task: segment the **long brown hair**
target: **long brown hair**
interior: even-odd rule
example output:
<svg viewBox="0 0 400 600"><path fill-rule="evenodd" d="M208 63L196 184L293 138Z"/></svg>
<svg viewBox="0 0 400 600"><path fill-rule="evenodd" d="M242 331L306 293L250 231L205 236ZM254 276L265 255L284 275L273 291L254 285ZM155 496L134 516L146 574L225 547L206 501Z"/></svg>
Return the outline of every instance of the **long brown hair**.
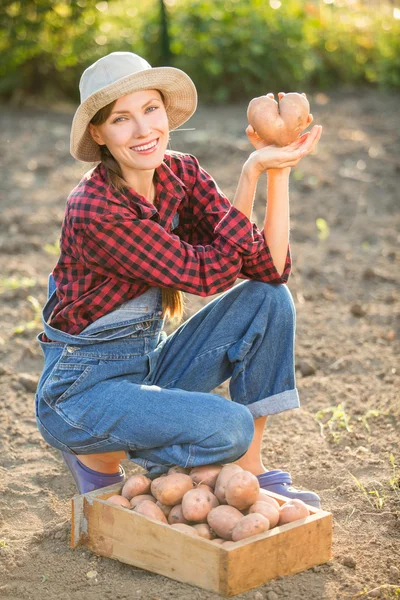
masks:
<svg viewBox="0 0 400 600"><path fill-rule="evenodd" d="M183 318L184 306L184 296L181 291L169 288L162 288L162 299L163 317L166 317L173 321L175 325L179 325ZM101 162L105 168L107 177L110 185L115 189L121 193L129 186L123 178L122 172L119 164L105 145L100 145ZM116 102L116 100L100 109L89 122L96 126L103 124L109 116ZM162 98L164 102L163 94L160 92Z"/></svg>

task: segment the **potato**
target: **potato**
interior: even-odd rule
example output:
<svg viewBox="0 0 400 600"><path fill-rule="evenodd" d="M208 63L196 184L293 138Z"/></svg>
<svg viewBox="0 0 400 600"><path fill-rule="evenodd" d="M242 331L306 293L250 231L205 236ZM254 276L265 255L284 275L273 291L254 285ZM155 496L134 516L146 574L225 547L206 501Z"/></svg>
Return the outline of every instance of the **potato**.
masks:
<svg viewBox="0 0 400 600"><path fill-rule="evenodd" d="M188 522L183 515L182 508L182 506L183 505L179 504L172 507L170 512L168 516L168 522L171 524L175 524L179 523L188 524Z"/></svg>
<svg viewBox="0 0 400 600"><path fill-rule="evenodd" d="M158 501L156 501L156 505L160 508L167 518L172 508L172 506L168 506L163 504ZM154 500L155 502L155 497Z"/></svg>
<svg viewBox="0 0 400 600"><path fill-rule="evenodd" d="M235 526L232 531L232 541L236 542L237 541L262 533L266 531L270 528L270 524L268 519L262 515L257 513L253 513L243 517Z"/></svg>
<svg viewBox="0 0 400 600"><path fill-rule="evenodd" d="M167 475L166 474L161 476L160 476L151 481L151 494L156 498L155 492L157 488L161 482Z"/></svg>
<svg viewBox="0 0 400 600"><path fill-rule="evenodd" d="M235 474L244 470L238 465L232 463L224 466L221 470L217 478L214 490L214 493L221 505L222 504L226 504L225 493L225 489L228 482L231 477Z"/></svg>
<svg viewBox="0 0 400 600"><path fill-rule="evenodd" d="M133 475L127 479L120 494L129 500L133 497L139 495L146 494L150 493L151 485L151 480L143 475Z"/></svg>
<svg viewBox="0 0 400 600"><path fill-rule="evenodd" d="M285 503L280 507L279 516L279 525L285 524L301 519L306 518L310 514L308 509L305 503L298 499L292 499Z"/></svg>
<svg viewBox="0 0 400 600"><path fill-rule="evenodd" d="M279 511L280 506L276 499L270 496L265 490L261 489L258 497L256 501L260 501L267 502L273 506Z"/></svg>
<svg viewBox="0 0 400 600"><path fill-rule="evenodd" d="M154 497L152 495L148 494L141 494L143 495L134 496L130 501L130 505L133 509L142 501L147 500L155 503L156 501Z"/></svg>
<svg viewBox="0 0 400 600"><path fill-rule="evenodd" d="M279 518L279 510L267 502L257 501L250 507L248 513L250 514L254 513L261 514L269 520L270 524L270 528L274 527L278 524Z"/></svg>
<svg viewBox="0 0 400 600"><path fill-rule="evenodd" d="M213 538L215 539L210 540L214 543L218 545L221 545L226 541L222 538Z"/></svg>
<svg viewBox="0 0 400 600"><path fill-rule="evenodd" d="M161 480L152 489L152 492L156 499L163 504L173 506L180 503L185 493L193 488L193 482L190 476L185 474L179 473L168 475L164 478L160 478Z"/></svg>
<svg viewBox="0 0 400 600"><path fill-rule="evenodd" d="M107 497L107 501L113 504L121 506L130 509L132 508L128 499L120 495L113 495L108 498Z"/></svg>
<svg viewBox="0 0 400 600"><path fill-rule="evenodd" d="M231 506L221 505L211 510L208 514L207 521L212 530L216 533L217 536L230 541L232 531L235 525L243 518L243 514L238 510Z"/></svg>
<svg viewBox="0 0 400 600"><path fill-rule="evenodd" d="M194 528L197 532L199 536L205 539L211 540L213 538L213 534L211 529L208 524L204 523L200 523L202 524L197 524L193 525Z"/></svg>
<svg viewBox="0 0 400 600"><path fill-rule="evenodd" d="M186 520L199 523L206 521L207 516L211 509L219 505L217 498L213 494L202 488L195 488L185 493L182 500L182 513Z"/></svg>
<svg viewBox="0 0 400 600"><path fill-rule="evenodd" d="M185 474L189 474L191 469L190 468L186 468L179 466L172 466L168 471L168 475L172 474L181 473Z"/></svg>
<svg viewBox="0 0 400 600"><path fill-rule="evenodd" d="M181 523L175 523L177 524L172 524L171 527L178 530L190 535L194 536L199 537L199 535L195 528L189 525Z"/></svg>
<svg viewBox="0 0 400 600"><path fill-rule="evenodd" d="M246 509L247 508L256 502L260 489L259 482L256 476L247 471L242 471L233 475L228 482L225 489L225 498L228 504L240 510Z"/></svg>
<svg viewBox="0 0 400 600"><path fill-rule="evenodd" d="M204 484L208 485L212 488L214 488L218 476L222 468L222 465L217 464L213 465L208 465L196 467L192 468L190 472L190 476L195 484Z"/></svg>
<svg viewBox="0 0 400 600"><path fill-rule="evenodd" d="M195 487L198 489L205 489L211 493L214 494L214 492L213 488L208 485L204 484L200 484Z"/></svg>
<svg viewBox="0 0 400 600"><path fill-rule="evenodd" d="M279 98L279 107L277 101L273 98L266 95L252 99L248 106L247 115L250 124L256 132L268 145L285 146L296 140L304 129L306 129L313 119L312 115L309 114L310 106L305 94L292 93L288 93Z"/></svg>
<svg viewBox="0 0 400 600"><path fill-rule="evenodd" d="M136 505L135 512L142 515L161 522L167 524L168 522L165 516L160 508L152 501L145 500Z"/></svg>

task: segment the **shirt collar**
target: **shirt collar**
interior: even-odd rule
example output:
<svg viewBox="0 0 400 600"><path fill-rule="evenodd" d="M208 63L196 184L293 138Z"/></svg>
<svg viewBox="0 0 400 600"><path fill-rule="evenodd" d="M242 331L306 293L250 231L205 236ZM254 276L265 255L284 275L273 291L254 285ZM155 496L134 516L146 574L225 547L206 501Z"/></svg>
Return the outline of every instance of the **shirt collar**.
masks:
<svg viewBox="0 0 400 600"><path fill-rule="evenodd" d="M161 214L163 208L162 203L167 199L169 204L174 204L177 208L185 196L188 187L183 182L172 170L165 161L170 159L169 155L165 153L163 162L155 170L155 178L156 203ZM128 188L123 194L107 186L106 170L103 164L99 163L95 169L92 176L98 177L101 181L102 186L106 185L107 193L107 197L117 203L124 204L127 200L134 203L139 210L142 218L149 218L158 212L157 207L147 201L145 197L139 194L134 189ZM171 205L169 211L171 212Z"/></svg>

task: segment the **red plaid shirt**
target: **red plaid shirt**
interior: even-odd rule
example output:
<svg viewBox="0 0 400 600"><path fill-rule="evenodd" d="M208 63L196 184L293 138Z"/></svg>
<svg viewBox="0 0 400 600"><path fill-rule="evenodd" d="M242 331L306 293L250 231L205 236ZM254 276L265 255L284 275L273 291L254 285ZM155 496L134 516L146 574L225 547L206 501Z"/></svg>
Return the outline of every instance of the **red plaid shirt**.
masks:
<svg viewBox="0 0 400 600"><path fill-rule="evenodd" d="M60 256L53 273L57 289L57 303L50 320L50 326L72 334L78 334L91 323L116 308L127 300L141 295L151 286L171 288L201 296L213 295L231 289L237 278L258 280L279 284L286 283L290 274L291 263L289 247L284 273L281 277L274 265L263 234L245 215L235 208L221 191L211 176L201 167L194 156L175 152L167 152L162 163L155 171L156 200L154 205L130 188L123 194L109 187L102 163L86 175L68 197L60 241ZM180 225L171 232L172 219L178 211Z"/></svg>

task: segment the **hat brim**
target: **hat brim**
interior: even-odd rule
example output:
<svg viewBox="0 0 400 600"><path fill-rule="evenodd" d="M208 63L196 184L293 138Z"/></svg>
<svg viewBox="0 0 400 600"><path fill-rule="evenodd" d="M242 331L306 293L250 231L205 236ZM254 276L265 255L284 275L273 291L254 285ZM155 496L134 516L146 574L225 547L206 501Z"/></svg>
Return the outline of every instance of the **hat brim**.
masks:
<svg viewBox="0 0 400 600"><path fill-rule="evenodd" d="M85 162L96 162L101 160L99 146L93 139L88 130L88 124L93 117L100 109L121 97L136 91L151 89L156 89L162 92L170 130L174 130L188 120L196 110L197 104L197 94L195 86L190 77L182 71L173 67L156 67L129 75L105 87L88 97L78 108L73 118L70 141L70 153L76 159Z"/></svg>

